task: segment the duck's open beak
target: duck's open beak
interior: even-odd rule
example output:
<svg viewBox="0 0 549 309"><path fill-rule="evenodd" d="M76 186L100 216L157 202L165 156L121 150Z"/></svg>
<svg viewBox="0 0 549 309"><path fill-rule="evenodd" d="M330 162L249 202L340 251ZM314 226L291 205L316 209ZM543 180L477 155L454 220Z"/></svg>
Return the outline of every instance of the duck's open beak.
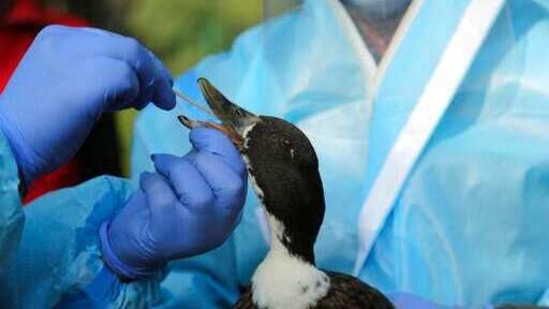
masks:
<svg viewBox="0 0 549 309"><path fill-rule="evenodd" d="M185 127L190 128L204 126L216 129L223 132L229 136L236 146L240 147L243 143L243 136L244 132L249 126L261 121L259 117L235 104L230 101L205 78L199 78L198 83L202 93L214 115L223 123L221 124L191 119L183 115L179 115L178 119Z"/></svg>
<svg viewBox="0 0 549 309"><path fill-rule="evenodd" d="M205 78L199 78L198 83L202 93L212 111L218 119L222 121L223 126L226 130L226 133L230 136L233 141L238 141L242 142L244 130L251 125L260 121L259 117L237 105L228 100L226 97Z"/></svg>

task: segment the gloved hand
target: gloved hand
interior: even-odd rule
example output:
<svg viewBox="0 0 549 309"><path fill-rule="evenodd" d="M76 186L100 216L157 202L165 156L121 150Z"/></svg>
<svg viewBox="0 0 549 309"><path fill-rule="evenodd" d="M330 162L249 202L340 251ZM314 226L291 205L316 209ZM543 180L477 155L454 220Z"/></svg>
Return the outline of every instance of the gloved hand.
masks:
<svg viewBox="0 0 549 309"><path fill-rule="evenodd" d="M155 56L133 39L98 29L49 26L40 32L15 71L0 98L0 128L6 136L14 154L21 172L28 184L35 177L59 167L73 155L81 145L102 112L119 110L130 107L143 108L149 101L153 101L159 108L170 109L175 106L175 98L171 89L173 82L169 73Z"/></svg>
<svg viewBox="0 0 549 309"><path fill-rule="evenodd" d="M418 296L408 293L401 292L397 293L388 294L387 296L397 309L414 309L418 308L425 309L451 309L449 308L458 309L474 308L477 309L493 309L493 306L488 305L484 306L465 307L461 306L445 306L436 304Z"/></svg>
<svg viewBox="0 0 549 309"><path fill-rule="evenodd" d="M153 155L156 173L142 173L140 180L140 190L134 194L122 211L109 223L103 224L100 234L103 256L106 263L113 271L123 278L140 279L152 274L170 260L187 257L205 252L219 246L228 236L238 221L240 212L245 200L247 184L245 166L240 155L227 137L215 129L199 128L191 130L190 139L195 149L182 158L170 155Z"/></svg>

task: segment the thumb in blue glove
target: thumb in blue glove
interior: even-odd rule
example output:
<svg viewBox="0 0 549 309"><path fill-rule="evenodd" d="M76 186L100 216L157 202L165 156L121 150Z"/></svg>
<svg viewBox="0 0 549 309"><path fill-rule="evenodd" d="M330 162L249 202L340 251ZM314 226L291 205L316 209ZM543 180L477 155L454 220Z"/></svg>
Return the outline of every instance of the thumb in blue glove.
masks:
<svg viewBox="0 0 549 309"><path fill-rule="evenodd" d="M227 137L216 129L198 128L191 131L190 138L195 149L182 158L170 155L157 155L153 158L157 173L143 173L140 179L140 190L136 192L119 214L108 224L103 225L100 232L104 260L111 269L122 277L132 279L144 278L152 274L170 260L197 255L219 246L228 236L235 225L245 200L247 184L245 166L240 155Z"/></svg>
<svg viewBox="0 0 549 309"><path fill-rule="evenodd" d="M73 155L81 145L96 121L103 112L119 110L130 107L141 109L151 100L162 109L171 109L175 104L175 98L171 89L172 78L156 57L134 39L97 29L87 28L74 28L59 26L50 26L42 30L32 44L15 71L0 98L0 128L8 140L17 161L19 168L28 184L33 178L59 167Z"/></svg>

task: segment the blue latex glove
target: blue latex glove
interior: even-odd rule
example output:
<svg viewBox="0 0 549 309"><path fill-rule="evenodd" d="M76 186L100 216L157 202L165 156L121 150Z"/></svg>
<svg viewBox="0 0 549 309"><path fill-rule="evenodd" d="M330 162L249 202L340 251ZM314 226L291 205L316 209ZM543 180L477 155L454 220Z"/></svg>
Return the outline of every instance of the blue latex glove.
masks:
<svg viewBox="0 0 549 309"><path fill-rule="evenodd" d="M0 128L7 137L21 172L28 183L35 177L59 167L73 155L81 145L102 112L119 110L130 107L141 109L151 100L162 109L171 109L175 104L175 98L171 89L173 82L169 73L155 56L135 40L102 30L87 28L74 28L59 26L49 26L40 32L15 71L0 98Z"/></svg>
<svg viewBox="0 0 549 309"><path fill-rule="evenodd" d="M191 130L190 139L194 149L182 158L170 155L153 155L156 173L143 173L140 178L140 190L134 194L122 211L108 224L103 225L100 233L104 260L111 269L123 278L138 279L151 275L170 260L187 257L205 252L222 244L235 226L245 200L247 185L245 166L241 157L227 136L216 130L204 128Z"/></svg>
<svg viewBox="0 0 549 309"><path fill-rule="evenodd" d="M431 302L425 299L415 295L408 293L404 293L399 293L387 294L388 297L397 309L414 309L418 308L425 309L451 309L449 308L458 309L463 309L467 308L472 309L491 309L494 307L489 305L481 306L466 307L460 306L444 306L437 304Z"/></svg>

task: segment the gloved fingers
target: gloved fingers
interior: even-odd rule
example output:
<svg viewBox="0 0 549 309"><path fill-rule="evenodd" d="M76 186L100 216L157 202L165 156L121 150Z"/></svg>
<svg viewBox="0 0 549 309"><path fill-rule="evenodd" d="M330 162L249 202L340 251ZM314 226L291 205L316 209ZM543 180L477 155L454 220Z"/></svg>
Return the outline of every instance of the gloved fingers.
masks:
<svg viewBox="0 0 549 309"><path fill-rule="evenodd" d="M159 107L166 110L169 110L175 107L176 101L175 94L172 89L172 84L168 83L165 79L160 79L157 83L155 90L151 99L152 102Z"/></svg>
<svg viewBox="0 0 549 309"><path fill-rule="evenodd" d="M161 60L157 58L155 54L151 51L149 49L145 48L147 52L152 60L154 65L162 80L166 81L170 88L170 90L173 86L174 82L170 72L169 71L164 65L161 61Z"/></svg>
<svg viewBox="0 0 549 309"><path fill-rule="evenodd" d="M139 94L134 101L125 104L121 106L111 106L111 109L120 109L127 108L129 103L130 106L139 110L145 107L152 99L155 89L161 78L158 73L151 58L142 45L136 39L119 36L121 37L117 40L113 40L113 44L112 49L107 49L105 52L109 54L110 57L126 62L135 72L139 81Z"/></svg>
<svg viewBox="0 0 549 309"><path fill-rule="evenodd" d="M157 205L160 207L168 207L165 205L170 205L177 202L177 198L169 184L167 182L160 174L148 172L143 172L140 177L140 187L147 197L147 202L153 205Z"/></svg>
<svg viewBox="0 0 549 309"><path fill-rule="evenodd" d="M125 62L134 70L139 82L139 94L133 101L120 105L121 102L104 102L111 105L105 107L105 110L120 110L131 106L138 109L142 108L151 101L157 90L157 85L162 83L162 89L157 91L165 92L166 84L172 83L172 79L167 70L163 66L159 60L134 38L126 37L115 33L93 28L75 28L60 26L50 26L41 31L43 37L56 36L60 38L60 42L64 42L65 49L70 48L72 53L80 51L86 55L105 56ZM161 96L156 95L154 104L163 109L171 109L175 104L175 98L172 99L169 95L165 94ZM76 50L73 45L78 45Z"/></svg>
<svg viewBox="0 0 549 309"><path fill-rule="evenodd" d="M216 198L232 215L236 216L243 206L245 199L247 187L247 182L245 178L234 171L225 161L221 160L218 155L206 152L203 152L196 155L192 161L195 166L208 184L211 187Z"/></svg>
<svg viewBox="0 0 549 309"><path fill-rule="evenodd" d="M161 109L168 110L172 109L176 103L175 95L172 89L173 79L167 68L163 64L152 52L147 49L136 40L132 38L126 38L129 49L134 50L135 58L128 58L128 62L132 63L137 72L142 84L142 92L140 97L136 101L133 106L138 109L142 109L149 102L151 102Z"/></svg>
<svg viewBox="0 0 549 309"><path fill-rule="evenodd" d="M245 177L246 173L246 168L241 155L228 137L223 133L217 130L209 128L196 128L191 131L189 137L192 145L199 152L205 151L214 154L219 155L237 174Z"/></svg>
<svg viewBox="0 0 549 309"><path fill-rule="evenodd" d="M175 94L172 88L174 82L170 72L167 68L162 62L154 53L147 49L146 50L155 67L157 72L160 77L157 81L157 84L152 98L152 102L160 108L167 110L170 110L175 107L176 101Z"/></svg>
<svg viewBox="0 0 549 309"><path fill-rule="evenodd" d="M191 149L191 150L186 153L188 154L185 154L184 158L188 160L192 160L190 159L194 157L199 153L196 149L192 148Z"/></svg>
<svg viewBox="0 0 549 309"><path fill-rule="evenodd" d="M173 218L176 213L176 209L175 208L178 202L177 197L164 177L156 173L145 172L140 175L140 189L144 192L150 212L151 218L150 228L153 228L153 233L157 232L158 228L162 227Z"/></svg>
<svg viewBox="0 0 549 309"><path fill-rule="evenodd" d="M105 71L109 73L103 75L103 90L105 94L105 101L114 103L112 105L118 107L116 108L111 108L107 107L107 110L116 110L119 107L129 107L128 102L134 102L139 95L139 80L132 67L129 66L126 62L108 57L99 57L90 62L89 63L89 71L98 71L105 67ZM103 111L96 109L92 109L90 110L99 113ZM86 64L84 64L81 69L86 72ZM112 87L116 84L116 88Z"/></svg>
<svg viewBox="0 0 549 309"><path fill-rule="evenodd" d="M157 57L134 38L119 36L118 42L119 44L117 48L111 56L112 57L124 60L134 68L139 78L141 88L140 95L132 105L139 110L151 101L160 108L167 110L172 109L176 104L175 96L172 90L173 79L167 69ZM117 36L117 34L112 33L110 34Z"/></svg>
<svg viewBox="0 0 549 309"><path fill-rule="evenodd" d="M95 49L90 50L93 54L110 57L116 59L126 62L129 66L133 68L138 78L140 86L140 95L132 102L132 106L139 109L145 106L152 97L157 80L157 70L149 54L139 41L135 39L114 33L98 29L90 28L80 28L90 34L90 40L95 41ZM121 106L111 106L115 109L119 109ZM123 109L128 106L122 106Z"/></svg>
<svg viewBox="0 0 549 309"><path fill-rule="evenodd" d="M171 185L175 191L180 202L187 208L195 210L200 210L209 209L214 203L215 196L211 188L205 180L203 176L192 163L185 159L179 158L175 156L166 154L157 154L152 156L155 168L158 172L169 180Z"/></svg>

